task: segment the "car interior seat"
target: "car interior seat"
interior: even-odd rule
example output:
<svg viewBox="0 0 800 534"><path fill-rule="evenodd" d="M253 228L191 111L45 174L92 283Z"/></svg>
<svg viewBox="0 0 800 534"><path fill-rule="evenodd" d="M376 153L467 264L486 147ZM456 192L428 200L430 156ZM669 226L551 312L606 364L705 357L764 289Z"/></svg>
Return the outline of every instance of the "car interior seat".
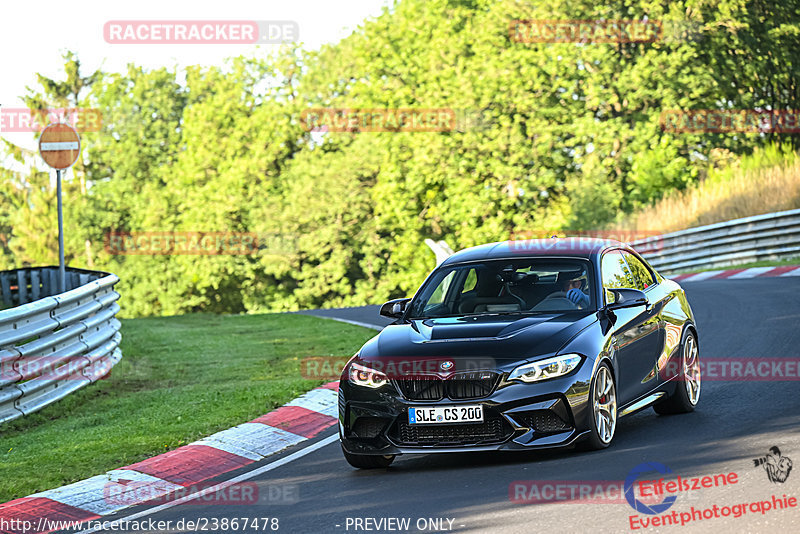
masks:
<svg viewBox="0 0 800 534"><path fill-rule="evenodd" d="M503 283L496 278L496 274L488 271L479 271L474 294L464 298L459 305L459 313L476 313L498 311L516 311L521 309L519 301L504 291Z"/></svg>

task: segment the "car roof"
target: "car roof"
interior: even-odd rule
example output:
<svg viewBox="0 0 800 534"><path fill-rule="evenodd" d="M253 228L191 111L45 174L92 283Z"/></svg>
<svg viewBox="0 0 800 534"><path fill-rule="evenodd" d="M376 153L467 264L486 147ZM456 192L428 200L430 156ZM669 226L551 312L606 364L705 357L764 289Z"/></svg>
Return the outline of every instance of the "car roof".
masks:
<svg viewBox="0 0 800 534"><path fill-rule="evenodd" d="M480 245L462 250L450 256L441 265L492 259L505 259L519 257L552 256L589 259L595 257L610 248L620 248L630 249L629 245L615 240L584 237L557 237L559 238L535 239L514 241L510 240Z"/></svg>

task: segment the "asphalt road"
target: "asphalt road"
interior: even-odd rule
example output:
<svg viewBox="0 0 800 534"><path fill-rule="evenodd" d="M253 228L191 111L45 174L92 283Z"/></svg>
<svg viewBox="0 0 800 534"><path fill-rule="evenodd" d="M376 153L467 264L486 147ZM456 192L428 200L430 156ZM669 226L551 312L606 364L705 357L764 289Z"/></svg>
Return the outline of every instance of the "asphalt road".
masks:
<svg viewBox="0 0 800 534"><path fill-rule="evenodd" d="M800 507L760 513L749 507L744 515L697 520L684 525L632 530L630 517L653 518L636 512L628 503L554 502L539 504L512 502L509 490L519 480L624 481L630 471L643 462L659 462L673 470L667 480L736 472L736 483L679 493L675 504L664 513L680 512L749 503L783 496L800 498L800 464L783 484L770 482L763 468L754 466L753 458L765 456L771 446L778 446L784 456L800 462L800 383L787 381L704 381L699 408L692 414L658 417L651 409L620 419L612 447L603 451L584 453L567 450L549 452L437 454L399 457L388 470L356 471L345 462L335 441L253 479L266 492L286 491L282 503L241 506L180 505L146 516L154 521L208 518L277 518L280 532L304 533L353 532L636 532L800 532ZM699 327L701 358L799 358L800 352L800 278L767 278L761 279L705 281L685 285ZM355 310L318 312L359 322L385 324L373 306ZM410 529L381 529L365 519L410 518ZM332 430L314 441L264 461L266 465L335 434ZM121 513L120 517L144 511L139 509Z"/></svg>

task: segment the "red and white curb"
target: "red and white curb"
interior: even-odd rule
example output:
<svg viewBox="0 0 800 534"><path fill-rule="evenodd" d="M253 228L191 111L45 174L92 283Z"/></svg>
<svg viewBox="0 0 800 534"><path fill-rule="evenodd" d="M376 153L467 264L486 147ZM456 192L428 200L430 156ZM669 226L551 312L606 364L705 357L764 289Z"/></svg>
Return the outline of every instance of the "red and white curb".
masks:
<svg viewBox="0 0 800 534"><path fill-rule="evenodd" d="M53 528L36 528L42 525L40 518L48 518L50 525L60 520L94 520L140 503L136 497L145 493L149 500L161 498L193 485L209 480L263 459L288 447L312 438L337 423L338 409L338 382L331 382L310 391L285 405L254 420L217 433L169 452L65 486L0 504L0 532L18 534L24 531L7 528L28 521L35 527L24 532L53 532ZM110 486L113 486L113 498L108 498Z"/></svg>
<svg viewBox="0 0 800 534"><path fill-rule="evenodd" d="M800 266L793 266L767 267L759 267L744 269L736 269L708 271L697 273L689 273L668 277L674 281L685 282L693 282L714 279L746 279L760 277L781 277L800 276Z"/></svg>

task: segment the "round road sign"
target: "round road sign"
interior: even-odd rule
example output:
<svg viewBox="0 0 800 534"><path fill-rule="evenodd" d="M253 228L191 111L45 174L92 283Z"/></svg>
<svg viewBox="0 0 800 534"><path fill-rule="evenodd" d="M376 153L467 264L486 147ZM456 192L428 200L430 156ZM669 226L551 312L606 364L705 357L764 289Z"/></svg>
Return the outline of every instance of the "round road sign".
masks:
<svg viewBox="0 0 800 534"><path fill-rule="evenodd" d="M39 150L42 157L47 164L56 169L62 170L68 168L74 164L77 159L80 152L80 139L78 134L74 128L68 124L64 123L49 124L43 131L39 141Z"/></svg>

